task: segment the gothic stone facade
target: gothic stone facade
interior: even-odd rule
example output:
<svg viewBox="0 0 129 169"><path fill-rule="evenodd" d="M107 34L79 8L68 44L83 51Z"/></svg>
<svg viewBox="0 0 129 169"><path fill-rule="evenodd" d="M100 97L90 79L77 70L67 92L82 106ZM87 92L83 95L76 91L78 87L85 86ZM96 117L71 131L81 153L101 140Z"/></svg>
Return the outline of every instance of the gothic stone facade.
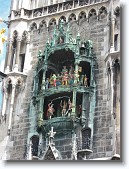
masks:
<svg viewBox="0 0 129 169"><path fill-rule="evenodd" d="M94 80L95 84L94 95L94 101L89 96L89 101L93 102L93 106L90 103L88 121L88 128L90 128L90 145L88 148L87 152L90 152L87 158L92 159L110 159L115 154L120 154L120 2L117 0L85 0L53 1L43 1L39 0L35 1L28 1L28 5L24 0L18 1L12 0L9 18L9 30L7 46L7 53L5 61L5 72L7 76L3 81L3 99L1 116L0 121L0 128L2 132L0 134L0 155L1 159L12 160L36 159L45 160L56 159L69 160L83 158L75 156L79 153L84 155L83 150L78 148L79 146L77 142L81 145L82 143L78 136L73 134L75 132L69 132L60 134L53 132L54 128L50 125L47 135L42 134L44 131L37 130L37 125L42 127L42 119L40 124L37 122L39 107L44 104L44 103L35 99L34 90L37 66L39 61L37 56L41 50L42 54L46 49L46 44L53 40L55 26L59 30L59 24L61 20L68 25L72 34L72 38L77 42L77 35L79 36L81 44L79 49L84 47L84 42L90 39L93 43L93 47L96 60L96 63L94 67ZM83 125L79 126L76 132L83 134ZM66 117L60 117L60 121L66 121ZM58 125L58 120L54 121L54 118L50 118L50 122L55 121ZM73 121L67 121L68 128ZM83 64L83 68L88 65ZM38 148L34 146L38 144ZM49 139L45 141L47 137Z"/></svg>

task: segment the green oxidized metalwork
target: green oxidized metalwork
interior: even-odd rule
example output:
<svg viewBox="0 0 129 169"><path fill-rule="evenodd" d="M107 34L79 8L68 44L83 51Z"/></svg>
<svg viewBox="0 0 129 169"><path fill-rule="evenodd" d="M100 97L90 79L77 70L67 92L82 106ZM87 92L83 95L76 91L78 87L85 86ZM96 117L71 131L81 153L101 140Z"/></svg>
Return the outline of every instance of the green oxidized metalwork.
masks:
<svg viewBox="0 0 129 169"><path fill-rule="evenodd" d="M36 109L40 109L43 107L38 116L37 125L37 131L39 132L44 131L48 132L53 125L55 132L60 132L66 130L73 130L78 126L84 125L87 117L87 113L89 113L91 118L93 120L91 113L93 114L95 107L95 87L94 66L96 61L95 56L93 49L93 44L91 40L88 40L84 42L81 42L80 33L76 34L78 35L74 39L70 30L70 24L64 25L64 23L61 19L58 30L55 26L53 33L53 36L51 40L50 39L46 42L46 46L44 52L40 50L38 54L38 63L36 69L36 75L34 81L35 81L34 86L34 92L33 92L35 100L38 100L43 105ZM62 107L66 105L67 108L70 113L63 115L57 116L59 110L57 107L55 110L51 107L52 103L54 106L59 106L60 102L61 104L63 99L64 102ZM89 110L85 108L85 102L87 102L82 100L84 93L90 94L88 99L90 103L89 112L86 111ZM67 68L62 68L61 65L65 66L63 63L70 67L67 72ZM48 111L51 115L51 119L49 119L47 115ZM70 99L72 104L71 110L68 106L70 106L69 101ZM79 110L80 104L81 104L83 110ZM72 71L72 66L75 67L72 73L69 71ZM83 115L81 115L80 111L83 111ZM52 100L58 100L53 103ZM59 56L63 54L63 57ZM52 58L58 58L55 60ZM64 110L59 113L61 114ZM58 77L58 72L60 74ZM44 100L42 103L42 98ZM88 74L88 77L85 75ZM50 109L50 112L47 110ZM66 99L66 95L68 99ZM34 102L35 104L38 102ZM81 119L83 116L83 120Z"/></svg>

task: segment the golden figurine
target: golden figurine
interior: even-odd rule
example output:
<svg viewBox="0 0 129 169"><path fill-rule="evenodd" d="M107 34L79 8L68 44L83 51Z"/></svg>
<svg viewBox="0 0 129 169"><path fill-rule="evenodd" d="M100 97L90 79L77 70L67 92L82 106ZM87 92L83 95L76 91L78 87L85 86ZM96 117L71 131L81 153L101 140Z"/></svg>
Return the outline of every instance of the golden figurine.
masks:
<svg viewBox="0 0 129 169"><path fill-rule="evenodd" d="M2 53L2 48L4 43L7 39L5 35L4 37L4 34L6 31L5 27L4 29L3 27L0 31L0 53Z"/></svg>

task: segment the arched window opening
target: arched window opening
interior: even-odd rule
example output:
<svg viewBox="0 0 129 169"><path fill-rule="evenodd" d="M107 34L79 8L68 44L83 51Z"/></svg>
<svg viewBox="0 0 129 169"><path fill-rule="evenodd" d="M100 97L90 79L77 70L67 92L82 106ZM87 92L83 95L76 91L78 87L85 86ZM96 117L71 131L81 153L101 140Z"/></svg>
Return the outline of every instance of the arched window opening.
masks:
<svg viewBox="0 0 129 169"><path fill-rule="evenodd" d="M69 50L67 51L64 49L56 51L54 53L50 55L48 65L48 70L46 74L46 81L47 79L46 85L46 89L58 86L65 85L72 85L74 80L74 56L73 52Z"/></svg>
<svg viewBox="0 0 129 169"><path fill-rule="evenodd" d="M46 20L45 22L44 20L40 22L39 26L39 30L41 30L45 28L46 28Z"/></svg>
<svg viewBox="0 0 129 169"><path fill-rule="evenodd" d="M39 140L39 136L33 135L35 136L32 136L30 140L32 141L32 146L31 147L32 153L32 157L37 157L38 155L38 150Z"/></svg>
<svg viewBox="0 0 129 169"><path fill-rule="evenodd" d="M88 87L90 86L90 80L91 68L89 63L87 62L85 62L81 61L79 65L79 70L78 68L79 72L78 70L79 76L79 81L81 86Z"/></svg>
<svg viewBox="0 0 129 169"><path fill-rule="evenodd" d="M54 18L50 20L49 25L49 31L52 31L53 29L56 25L56 18L55 20Z"/></svg>
<svg viewBox="0 0 129 169"><path fill-rule="evenodd" d="M18 95L20 93L22 84L22 81L19 79L16 84L16 95Z"/></svg>
<svg viewBox="0 0 129 169"><path fill-rule="evenodd" d="M108 78L107 89L107 100L110 100L111 96L111 72L110 63L108 61L107 68L107 74Z"/></svg>
<svg viewBox="0 0 129 169"><path fill-rule="evenodd" d="M34 23L32 23L30 27L30 31L34 31L37 30L37 25L34 21Z"/></svg>
<svg viewBox="0 0 129 169"><path fill-rule="evenodd" d="M120 17L120 8L118 7L117 6L114 12L114 13L116 17L116 18Z"/></svg>
<svg viewBox="0 0 129 169"><path fill-rule="evenodd" d="M7 91L9 95L12 93L12 81L10 80L8 80L7 85Z"/></svg>
<svg viewBox="0 0 129 169"><path fill-rule="evenodd" d="M59 117L66 117L70 115L72 111L72 96L73 98L72 92L67 92L65 93L59 93L46 97L45 98L44 103L44 107L43 112L44 112L43 116L44 120L48 120L52 118Z"/></svg>
<svg viewBox="0 0 129 169"><path fill-rule="evenodd" d="M19 60L19 66L18 64L19 68L19 71L22 72L23 72L25 59L26 47L26 43L28 34L27 31L24 31L22 35L22 38L20 47Z"/></svg>
<svg viewBox="0 0 129 169"><path fill-rule="evenodd" d="M100 20L105 19L107 15L107 10L103 5L99 10L99 15L98 13L99 19Z"/></svg>
<svg viewBox="0 0 129 169"><path fill-rule="evenodd" d="M42 88L42 81L43 75L43 71L41 70L38 75L38 89L39 93Z"/></svg>
<svg viewBox="0 0 129 169"><path fill-rule="evenodd" d="M18 32L15 30L13 34L13 40L11 54L10 67L11 72L15 63L16 53L17 48L17 44Z"/></svg>
<svg viewBox="0 0 129 169"><path fill-rule="evenodd" d="M68 20L70 22L77 20L76 19L76 15L72 13L69 17Z"/></svg>
<svg viewBox="0 0 129 169"><path fill-rule="evenodd" d="M91 9L88 15L88 18L89 22L97 20L97 14L95 9Z"/></svg>
<svg viewBox="0 0 129 169"><path fill-rule="evenodd" d="M65 24L66 22L66 17L65 16L61 16L58 23L59 26L60 21L63 20Z"/></svg>
<svg viewBox="0 0 129 169"><path fill-rule="evenodd" d="M79 20L82 20L86 18L86 13L85 12L81 12L79 15Z"/></svg>
<svg viewBox="0 0 129 169"><path fill-rule="evenodd" d="M91 129L88 127L86 127L82 129L82 149L90 149L91 139Z"/></svg>

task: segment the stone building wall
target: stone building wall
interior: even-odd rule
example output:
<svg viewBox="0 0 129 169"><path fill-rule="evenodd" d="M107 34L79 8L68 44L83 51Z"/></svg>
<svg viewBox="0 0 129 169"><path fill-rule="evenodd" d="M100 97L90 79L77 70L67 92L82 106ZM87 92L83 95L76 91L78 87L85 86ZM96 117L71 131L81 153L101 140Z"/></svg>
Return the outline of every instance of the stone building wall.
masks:
<svg viewBox="0 0 129 169"><path fill-rule="evenodd" d="M56 14L42 19L45 20L48 26L50 19L55 18L57 24L59 19L63 15L65 15L68 21L68 17L72 12L75 13L77 19L78 16L81 11L86 11L86 19L88 16L88 12L93 8L95 8L97 12L98 17L98 12L102 5L106 6L107 10L107 14L104 19L93 18L90 20L85 19L79 22L75 20L71 25L71 31L75 37L79 31L81 39L85 41L89 39L93 41L93 46L96 56L97 60L97 64L95 68L96 86L96 106L94 114L90 115L93 117L93 129L92 148L93 152L90 157L91 159L93 158L110 157L114 154L113 149L113 118L111 112L111 103L107 97L108 89L107 80L108 82L105 61L106 56L109 51L110 46L110 22L108 18L109 16L109 3L104 3L106 4L101 4L93 6L82 7L82 9L75 9L74 11L70 11L60 14ZM28 72L27 77L25 81L25 85L21 97L25 96L21 103L21 108L18 114L18 118L14 118L16 112L13 112L13 117L12 128L10 138L10 146L7 150L9 155L8 154L8 159L13 160L22 160L26 158L27 148L28 148L29 140L34 134L38 134L36 131L36 124L37 116L30 110L34 109L33 105L29 103L32 102L33 80L35 73L35 69L37 61L37 55L39 50L44 50L46 41L48 40L48 37L51 38L51 31L46 27L40 30L37 29L30 32L30 44L31 48L29 49L31 54L31 63L30 61L31 68ZM62 156L65 159L70 159L71 155L66 153L70 148L70 142L68 143L63 140L55 140L55 145L57 149L62 151ZM2 127L5 132L2 133L7 133L7 128L5 127L8 122L4 122L0 124L0 128ZM41 18L33 20L37 25L38 29ZM26 28L29 30L32 23L32 21L28 21ZM11 33L15 29L12 22L11 29L12 27ZM4 136L0 136L0 140L2 140ZM60 146L64 143L64 147ZM13 107L16 107L15 103ZM116 107L119 109L119 106Z"/></svg>

